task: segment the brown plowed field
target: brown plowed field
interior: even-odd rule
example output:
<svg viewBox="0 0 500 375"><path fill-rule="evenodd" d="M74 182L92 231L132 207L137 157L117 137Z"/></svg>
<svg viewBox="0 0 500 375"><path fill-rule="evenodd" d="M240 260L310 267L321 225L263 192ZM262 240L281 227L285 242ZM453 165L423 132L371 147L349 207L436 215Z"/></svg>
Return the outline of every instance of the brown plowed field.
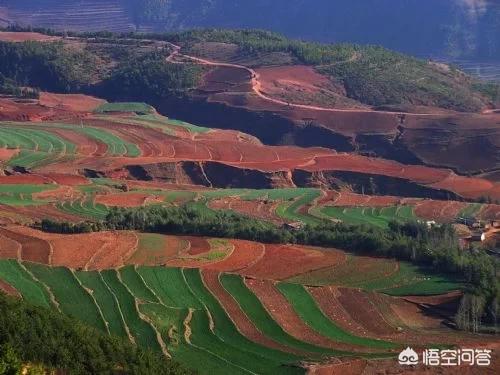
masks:
<svg viewBox="0 0 500 375"><path fill-rule="evenodd" d="M41 185L46 184L51 182L48 179L40 175L20 174L15 174L7 176L0 176L0 185L25 185L23 184L32 185Z"/></svg>
<svg viewBox="0 0 500 375"><path fill-rule="evenodd" d="M143 265L152 266L163 265L186 251L190 244L186 238L177 236L162 236L164 243L157 249L151 247L147 242L143 243L139 239L139 246L132 256L126 260L126 264L135 265ZM140 233L139 236L143 236Z"/></svg>
<svg viewBox="0 0 500 375"><path fill-rule="evenodd" d="M371 302L367 293L353 288L339 288L340 295L338 296L338 300L345 310L349 312L350 316L369 332L376 336L387 336L396 333L396 331L393 327L386 323L383 317L374 304Z"/></svg>
<svg viewBox="0 0 500 375"><path fill-rule="evenodd" d="M2 31L0 34L0 41L9 42L15 42L36 41L43 42L48 41L52 41L59 40L61 37L51 36L33 32L10 32Z"/></svg>
<svg viewBox="0 0 500 375"><path fill-rule="evenodd" d="M210 245L206 239L201 237L189 237L189 241L191 245L189 248L188 253L190 255L196 256L201 254L208 253L211 249Z"/></svg>
<svg viewBox="0 0 500 375"><path fill-rule="evenodd" d="M18 242L0 233L0 259L19 259L21 252L21 244Z"/></svg>
<svg viewBox="0 0 500 375"><path fill-rule="evenodd" d="M59 185L72 186L76 186L87 185L91 183L87 178L82 176L76 175L61 174L55 173L51 173L43 176L44 177L52 181L53 181Z"/></svg>
<svg viewBox="0 0 500 375"><path fill-rule="evenodd" d="M232 197L230 198L224 198L217 200L212 200L208 203L208 207L217 210L231 210L248 216L273 222L277 224L282 224L283 220L276 215L276 209L282 202L266 201L261 200L257 201L249 201L241 199L237 197Z"/></svg>
<svg viewBox="0 0 500 375"><path fill-rule="evenodd" d="M479 218L483 220L496 220L500 219L500 205L496 204L494 205L485 205L481 210L478 215Z"/></svg>
<svg viewBox="0 0 500 375"><path fill-rule="evenodd" d="M335 265L344 262L346 258L345 253L334 249L321 251L312 248L290 245L270 245L268 244L263 258L254 265L243 270L242 274L253 277L265 279L278 280L282 280L317 269Z"/></svg>
<svg viewBox="0 0 500 375"><path fill-rule="evenodd" d="M50 256L51 248L48 242L39 238L24 235L4 228L0 228L0 234L12 240L18 242L22 246L21 253L21 260L45 264L49 264L49 260Z"/></svg>
<svg viewBox="0 0 500 375"><path fill-rule="evenodd" d="M140 207L153 202L161 203L162 201L161 197L155 196L150 194L140 193L129 193L123 194L115 193L117 194L112 194L96 195L95 202L108 206L125 207Z"/></svg>
<svg viewBox="0 0 500 375"><path fill-rule="evenodd" d="M51 241L53 248L52 264L55 266L64 266L76 269L83 269L93 256L103 248L106 243L113 241L113 239L109 234L103 233L93 233L89 234L85 234L67 235L54 237Z"/></svg>
<svg viewBox="0 0 500 375"><path fill-rule="evenodd" d="M8 149L0 148L0 161L7 161L14 157L20 151L16 149Z"/></svg>
<svg viewBox="0 0 500 375"><path fill-rule="evenodd" d="M324 287L309 287L308 290L313 297L320 308L327 317L344 329L359 336L366 336L367 332L365 328L362 326L350 316L348 311L342 306L338 299L340 292L336 286L326 286Z"/></svg>
<svg viewBox="0 0 500 375"><path fill-rule="evenodd" d="M241 308L236 301L224 288L221 284L219 278L219 272L205 269L201 272L204 284L220 303L230 318L236 326L239 332L252 341L264 346L278 350L288 352L299 354L300 353L288 347L278 343L264 335L259 331Z"/></svg>
<svg viewBox="0 0 500 375"><path fill-rule="evenodd" d="M285 331L294 337L302 341L310 343L321 347L342 350L356 351L356 347L332 341L328 338L322 336L307 325L297 314L292 307L271 281L267 281L251 279L246 279L245 281L250 290L256 295L273 318Z"/></svg>
<svg viewBox="0 0 500 375"><path fill-rule="evenodd" d="M126 260L130 258L137 248L138 242L137 235L133 232L113 232L109 234L112 236L112 240L103 246L86 265L86 268L90 270L99 270L120 267L124 265Z"/></svg>
<svg viewBox="0 0 500 375"><path fill-rule="evenodd" d="M44 106L51 108L57 108L75 112L91 112L98 108L98 107L106 102L105 100L85 95L79 94L57 94L45 92L40 93L39 103Z"/></svg>
<svg viewBox="0 0 500 375"><path fill-rule="evenodd" d="M234 250L229 257L221 261L208 266L209 269L222 272L240 271L257 261L264 255L265 249L265 245L259 243L241 240L231 240L234 246Z"/></svg>
<svg viewBox="0 0 500 375"><path fill-rule="evenodd" d="M457 217L462 209L466 207L467 203L460 202L444 201L424 200L414 205L414 211L417 216L424 219L430 220L434 220L438 222L453 222Z"/></svg>

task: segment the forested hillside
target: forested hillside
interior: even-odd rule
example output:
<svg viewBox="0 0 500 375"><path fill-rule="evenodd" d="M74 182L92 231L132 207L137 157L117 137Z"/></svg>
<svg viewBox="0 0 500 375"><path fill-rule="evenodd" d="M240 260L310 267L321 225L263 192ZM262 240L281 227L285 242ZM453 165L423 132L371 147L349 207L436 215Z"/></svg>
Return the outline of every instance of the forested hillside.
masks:
<svg viewBox="0 0 500 375"><path fill-rule="evenodd" d="M0 9L0 22L4 18L20 23L29 23L39 26L52 26L60 29L93 30L105 27L114 31L128 31L135 29L146 31L172 31L198 27L261 28L283 33L287 36L327 42L351 42L375 44L417 55L499 61L500 55L500 5L494 0L471 1L467 0L410 0L402 2L393 0L365 1L333 0L258 0L254 1L238 0L72 0L57 1L52 0L1 0L0 5L7 7L7 17L3 17Z"/></svg>

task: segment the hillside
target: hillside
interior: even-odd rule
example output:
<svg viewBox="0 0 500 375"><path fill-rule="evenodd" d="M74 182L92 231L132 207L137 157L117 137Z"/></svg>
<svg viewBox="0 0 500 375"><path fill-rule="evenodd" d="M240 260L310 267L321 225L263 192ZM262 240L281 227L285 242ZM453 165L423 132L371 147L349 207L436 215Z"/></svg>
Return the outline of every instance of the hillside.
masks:
<svg viewBox="0 0 500 375"><path fill-rule="evenodd" d="M0 21L21 23L67 30L98 30L104 27L111 31L171 31L205 27L240 28L259 28L276 31L292 37L325 42L355 42L365 44L375 44L415 55L456 58L460 57L480 61L497 61L500 57L499 28L500 8L495 1L468 1L464 0L430 1L410 0L395 6L393 0L383 0L375 2L361 2L355 5L346 0L315 0L311 1L297 0L260 1L208 0L66 0L62 1L46 0L2 0L0 5L6 8L1 14ZM426 19L426 26L422 28L421 19Z"/></svg>
<svg viewBox="0 0 500 375"><path fill-rule="evenodd" d="M427 372L423 363L408 370L398 365L398 354L409 345L421 354L427 347L491 349L494 373L499 359L498 351L500 210L499 152L500 116L494 102L497 86L478 82L450 66L419 60L380 48L347 44L327 45L294 41L269 32L206 30L168 34L40 33L26 30L22 32L0 32L0 295L0 374L5 362L13 372L51 370L79 374L238 374L301 375ZM459 371L474 374L483 369L463 364ZM451 375L456 367L439 371Z"/></svg>

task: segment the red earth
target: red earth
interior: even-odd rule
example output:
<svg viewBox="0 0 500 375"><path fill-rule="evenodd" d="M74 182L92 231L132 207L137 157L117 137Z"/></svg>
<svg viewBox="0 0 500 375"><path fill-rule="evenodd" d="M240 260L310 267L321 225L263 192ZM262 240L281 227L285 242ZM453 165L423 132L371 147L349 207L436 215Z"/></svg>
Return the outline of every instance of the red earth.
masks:
<svg viewBox="0 0 500 375"><path fill-rule="evenodd" d="M48 36L43 34L32 32L12 32L0 31L0 41L7 42L14 42L37 41L42 42L59 40L62 38L53 36Z"/></svg>

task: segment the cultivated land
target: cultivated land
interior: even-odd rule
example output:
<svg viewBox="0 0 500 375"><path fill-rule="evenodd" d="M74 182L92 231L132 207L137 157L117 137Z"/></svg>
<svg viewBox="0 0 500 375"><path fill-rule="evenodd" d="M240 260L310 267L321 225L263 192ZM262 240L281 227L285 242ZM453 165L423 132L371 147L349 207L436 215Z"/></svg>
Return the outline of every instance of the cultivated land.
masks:
<svg viewBox="0 0 500 375"><path fill-rule="evenodd" d="M116 208L184 207L202 215L227 210L293 230L302 226L338 222L382 230L393 224L432 221L442 225L462 220L489 221L500 220L500 183L489 174L465 176L462 170L477 168L462 157L464 144L455 144L456 155L449 158L430 153L432 142L439 142L457 118L456 138L482 130L473 128L480 122L495 143L498 121L495 114L462 114L437 108L401 112L375 111L372 106L351 99L314 67L294 63L286 67L264 67L228 58L223 42L218 57L224 63L215 63L215 51L191 45L173 46L167 62L178 64L193 61L207 68L203 85L194 91L209 102L274 115L296 121L309 117L331 121L331 125L307 125L304 129L321 128L379 149L384 148L365 135L410 139L406 150L427 158L398 160L392 154L372 153L324 144L272 145L239 128L222 130L168 118L144 102L110 102L80 94L67 95L42 92L39 99L0 98L0 290L39 306L48 307L77 318L105 333L115 335L176 360L204 374L324 374L346 369L354 374L370 370L375 363L390 368L401 348L439 346L473 347L498 345L494 336L459 333L448 326L468 285L460 278L447 276L406 262L351 253L343 250L291 244L272 244L226 238L139 232L134 230L67 234L41 232L36 224L44 219L77 224L99 224ZM36 34L0 34L0 39L47 40ZM242 104L235 99L244 93L248 100ZM421 140L436 132L429 145ZM486 165L484 172L497 168Z"/></svg>

